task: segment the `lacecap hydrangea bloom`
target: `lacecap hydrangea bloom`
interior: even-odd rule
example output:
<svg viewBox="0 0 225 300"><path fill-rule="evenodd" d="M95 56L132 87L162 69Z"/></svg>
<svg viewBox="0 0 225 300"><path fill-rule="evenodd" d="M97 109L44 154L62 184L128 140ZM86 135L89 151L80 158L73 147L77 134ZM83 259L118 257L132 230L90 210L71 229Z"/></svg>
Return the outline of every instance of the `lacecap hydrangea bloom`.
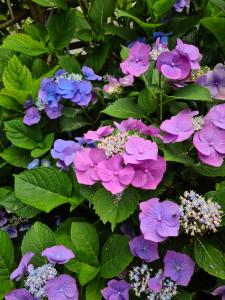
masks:
<svg viewBox="0 0 225 300"><path fill-rule="evenodd" d="M129 296L130 284L128 283L124 280L118 280L112 279L107 283L107 287L102 290L101 293L104 299L107 300L115 299L124 300L129 300Z"/></svg>
<svg viewBox="0 0 225 300"><path fill-rule="evenodd" d="M166 162L158 153L158 148L155 142L151 141L149 137L159 135L159 130L151 126L147 126L140 121L131 118L116 125L117 129L110 126L105 126L101 127L95 131L88 131L84 136L85 140L91 141L95 144L95 148L86 147L76 151L74 162L74 169L78 182L87 185L92 185L99 181L109 191L114 194L118 194L124 191L130 185L143 189L155 189L161 181L166 168Z"/></svg>

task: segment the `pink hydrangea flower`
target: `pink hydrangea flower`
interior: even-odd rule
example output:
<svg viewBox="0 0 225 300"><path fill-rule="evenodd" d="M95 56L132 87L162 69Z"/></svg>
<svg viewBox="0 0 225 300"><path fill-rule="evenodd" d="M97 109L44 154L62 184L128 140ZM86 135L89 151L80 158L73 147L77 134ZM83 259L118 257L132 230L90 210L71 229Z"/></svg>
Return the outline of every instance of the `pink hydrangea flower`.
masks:
<svg viewBox="0 0 225 300"><path fill-rule="evenodd" d="M29 264L31 260L34 255L34 253L32 252L27 252L22 258L17 268L12 272L10 276L10 280L14 280L19 281L25 273L27 270Z"/></svg>
<svg viewBox="0 0 225 300"><path fill-rule="evenodd" d="M225 300L225 286L219 286L221 287L217 287L211 294L214 296L221 296L222 298L222 300Z"/></svg>
<svg viewBox="0 0 225 300"><path fill-rule="evenodd" d="M158 243L157 243L147 240L144 239L143 235L139 235L141 236L137 236L130 241L129 244L130 250L132 255L135 256L139 257L142 260L146 262L152 262L158 259L159 259L158 247Z"/></svg>
<svg viewBox="0 0 225 300"><path fill-rule="evenodd" d="M193 260L188 255L176 252L177 251L167 251L167 252L164 258L164 274L166 277L170 277L177 284L183 286L187 286L189 283L194 272L195 266L195 264Z"/></svg>
<svg viewBox="0 0 225 300"><path fill-rule="evenodd" d="M179 206L175 203L167 200L160 203L158 198L153 198L140 204L141 213L139 214L140 224L140 228L143 235L145 239L155 242L161 242L172 236L178 236L179 232L180 223L179 218L180 220L180 210Z"/></svg>
<svg viewBox="0 0 225 300"><path fill-rule="evenodd" d="M202 56L199 51L199 50L196 46L184 43L183 42L181 39L177 39L177 44L175 49L182 53L186 54L189 57L190 61L191 68L197 70L195 69L200 69L200 63Z"/></svg>
<svg viewBox="0 0 225 300"><path fill-rule="evenodd" d="M87 140L100 141L102 138L107 136L111 134L114 130L111 126L104 126L102 127L101 127L95 131L93 131L89 130L85 135L84 133L84 138Z"/></svg>
<svg viewBox="0 0 225 300"><path fill-rule="evenodd" d="M126 166L125 167L122 156L118 154L116 155L115 155L109 159L101 161L98 165L98 174L101 180L104 187L113 194L117 194L123 191L131 182L133 178L134 174L134 170L132 166Z"/></svg>
<svg viewBox="0 0 225 300"><path fill-rule="evenodd" d="M172 143L181 142L188 139L195 132L195 128L193 127L192 120L193 117L198 114L198 111L192 111L189 109L185 109L180 112L175 116L171 117L172 118L161 123L160 129L163 131L163 135L162 139L164 143Z"/></svg>
<svg viewBox="0 0 225 300"><path fill-rule="evenodd" d="M158 155L158 148L156 143L154 142L149 141L137 136L130 136L127 141L125 145L125 151L123 154L123 156L125 164L138 164L146 160L153 159L151 160L156 160Z"/></svg>
<svg viewBox="0 0 225 300"><path fill-rule="evenodd" d="M108 77L107 75L108 84L104 85L103 89L106 93L111 94L118 92L120 92L122 86L123 87L127 87L132 85L134 81L134 77L131 75L127 75L121 78L117 79L114 77L109 75Z"/></svg>
<svg viewBox="0 0 225 300"><path fill-rule="evenodd" d="M137 42L132 46L132 47L129 52L129 56L128 57L125 61L120 64L121 69L124 74L129 74L133 76L138 77L143 74L148 70L150 62L150 52L151 48L150 46L143 43Z"/></svg>
<svg viewBox="0 0 225 300"><path fill-rule="evenodd" d="M149 160L142 163L134 166L135 173L132 180L131 185L135 187L148 190L152 190L156 189L158 185L161 181L163 177L166 170L166 162L161 156L157 156L157 160Z"/></svg>
<svg viewBox="0 0 225 300"><path fill-rule="evenodd" d="M106 159L106 156L104 151L100 149L94 148L86 148L79 151L77 151L75 156L74 163L75 171L78 182L82 184L88 185L92 185L96 183L99 179L99 178L97 170L99 162L100 162Z"/></svg>
<svg viewBox="0 0 225 300"><path fill-rule="evenodd" d="M222 104L213 106L209 111L205 117L205 121L210 121L217 127L221 129L225 130L225 103Z"/></svg>
<svg viewBox="0 0 225 300"><path fill-rule="evenodd" d="M207 123L200 131L196 132L193 139L193 143L198 152L199 159L203 162L209 165L218 167L222 165L223 164L223 160L225 156L225 131L217 128L211 123Z"/></svg>
<svg viewBox="0 0 225 300"><path fill-rule="evenodd" d="M166 78L174 80L181 80L185 79L190 75L191 71L191 66L189 57L185 54L181 53L176 50L172 50L174 51L168 51L161 53L157 59L156 67L159 72L163 74Z"/></svg>

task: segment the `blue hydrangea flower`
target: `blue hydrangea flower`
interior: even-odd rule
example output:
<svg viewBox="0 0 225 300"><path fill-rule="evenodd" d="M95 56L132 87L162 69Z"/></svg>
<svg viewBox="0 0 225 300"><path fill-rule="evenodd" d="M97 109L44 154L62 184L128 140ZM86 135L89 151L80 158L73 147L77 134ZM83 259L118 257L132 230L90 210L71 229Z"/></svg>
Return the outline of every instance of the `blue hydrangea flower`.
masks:
<svg viewBox="0 0 225 300"><path fill-rule="evenodd" d="M37 159L32 160L27 166L27 169L33 169L38 167L40 162L39 159L35 158Z"/></svg>
<svg viewBox="0 0 225 300"><path fill-rule="evenodd" d="M50 78L46 78L42 80L41 85L38 96L38 98L40 98L44 104L48 105L53 107L58 105L59 99L60 101L61 96L57 91L57 87L58 85L53 78L49 79Z"/></svg>
<svg viewBox="0 0 225 300"><path fill-rule="evenodd" d="M90 82L86 80L83 80L79 82L76 82L75 92L73 98L72 97L71 101L79 105L83 106L87 106L90 102L92 98L92 88L93 88L91 83Z"/></svg>
<svg viewBox="0 0 225 300"><path fill-rule="evenodd" d="M101 81L102 79L102 77L95 74L93 70L93 69L90 68L86 66L83 66L82 69L82 73L85 79L92 81L96 80L97 81Z"/></svg>

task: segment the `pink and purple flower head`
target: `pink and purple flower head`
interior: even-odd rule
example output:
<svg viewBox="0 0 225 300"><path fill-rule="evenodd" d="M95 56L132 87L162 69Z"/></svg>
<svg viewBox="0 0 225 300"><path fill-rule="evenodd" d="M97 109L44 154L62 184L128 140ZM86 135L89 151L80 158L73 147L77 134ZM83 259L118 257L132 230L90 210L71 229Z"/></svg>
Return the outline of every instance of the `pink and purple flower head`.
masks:
<svg viewBox="0 0 225 300"><path fill-rule="evenodd" d="M138 77L145 73L148 69L150 64L150 50L151 50L150 46L143 43L137 42L131 47L128 57L124 62L123 61L120 65L122 72L126 75L131 75L135 77Z"/></svg>
<svg viewBox="0 0 225 300"><path fill-rule="evenodd" d="M103 126L99 128L95 131L89 130L85 135L84 133L84 137L86 140L99 141L103 138L111 134L114 130L115 129L110 126Z"/></svg>
<svg viewBox="0 0 225 300"><path fill-rule="evenodd" d="M182 53L186 54L189 58L191 67L193 70L200 69L200 63L202 56L199 51L199 50L196 46L184 43L181 39L177 39L177 44L175 48L175 49L181 53Z"/></svg>
<svg viewBox="0 0 225 300"><path fill-rule="evenodd" d="M120 89L124 87L132 86L132 85L134 81L134 77L131 75L127 75L118 79L112 76L107 76L108 84L104 85L103 90L107 93L109 94L118 93L122 90Z"/></svg>
<svg viewBox="0 0 225 300"><path fill-rule="evenodd" d="M10 292L5 295L5 300L38 300L37 298L33 298L33 296L31 296L31 294L24 288L20 288L22 289L17 289Z"/></svg>
<svg viewBox="0 0 225 300"><path fill-rule="evenodd" d="M144 239L143 235L139 235L141 236L137 236L130 241L129 242L130 250L132 255L137 257L144 261L149 263L159 259L158 247L158 243L157 243L147 240Z"/></svg>
<svg viewBox="0 0 225 300"><path fill-rule="evenodd" d="M176 2L173 7L174 7L174 8L177 12L181 12L185 9L183 8L189 8L190 6L190 0L176 0Z"/></svg>
<svg viewBox="0 0 225 300"><path fill-rule="evenodd" d="M217 287L211 294L214 296L221 296L222 298L222 300L225 300L225 286L219 286L221 287Z"/></svg>
<svg viewBox="0 0 225 300"><path fill-rule="evenodd" d="M215 99L221 100L225 100L225 66L222 64L217 64L214 70L212 71L210 71L206 74L200 77L196 80L196 83L204 87L208 88L208 89L211 93L212 97Z"/></svg>
<svg viewBox="0 0 225 300"><path fill-rule="evenodd" d="M19 281L23 276L27 270L29 264L31 260L34 255L34 253L32 252L27 252L22 258L17 268L12 272L10 276L10 280L14 280Z"/></svg>
<svg viewBox="0 0 225 300"><path fill-rule="evenodd" d="M101 81L102 79L102 77L97 75L94 72L92 68L91 70L91 68L87 66L83 66L81 72L82 70L82 73L85 79L91 81Z"/></svg>
<svg viewBox="0 0 225 300"><path fill-rule="evenodd" d="M72 141L68 141L60 139L59 139L54 142L54 147L51 151L51 154L54 159L57 159L66 167L70 166L73 162L75 157L76 152L82 148L80 144L76 142Z"/></svg>
<svg viewBox="0 0 225 300"><path fill-rule="evenodd" d="M102 290L101 293L104 299L107 300L129 300L129 291L131 287L125 280L118 280L112 279L107 283L107 287Z"/></svg>
<svg viewBox="0 0 225 300"><path fill-rule="evenodd" d="M100 149L94 148L84 148L86 149L79 150L76 154L74 160L74 167L76 176L79 183L87 185L92 185L96 183L96 182L100 180L100 177L98 173L98 169L99 163L107 159L104 151Z"/></svg>
<svg viewBox="0 0 225 300"><path fill-rule="evenodd" d="M125 164L139 164L147 160L156 160L158 155L158 148L156 143L149 141L137 136L130 136L125 144L125 152L122 154Z"/></svg>
<svg viewBox="0 0 225 300"><path fill-rule="evenodd" d="M130 165L125 166L122 156L118 154L117 154L112 157L106 160L101 161L98 165L98 175L102 182L102 185L109 191L113 194L118 194L128 187L128 186L132 181L135 172L134 171L133 167Z"/></svg>
<svg viewBox="0 0 225 300"><path fill-rule="evenodd" d="M167 200L160 203L158 198L153 198L149 200L141 203L140 206L141 211L139 215L140 224L140 228L143 235L145 239L155 242L160 242L164 241L169 237L174 237L178 236L179 232L180 222L180 210L179 206L175 203L171 201Z"/></svg>
<svg viewBox="0 0 225 300"><path fill-rule="evenodd" d="M76 282L74 278L68 275L64 274L52 279L50 279L47 283L47 292L48 300L78 300L79 298L79 294Z"/></svg>
<svg viewBox="0 0 225 300"><path fill-rule="evenodd" d="M29 126L31 126L35 124L39 123L39 122L41 118L41 116L39 110L35 107L34 106L29 108L28 108L25 113L25 115L23 119L23 123Z"/></svg>
<svg viewBox="0 0 225 300"><path fill-rule="evenodd" d="M164 143L172 143L181 142L186 140L192 136L192 135L195 131L192 120L194 116L198 115L198 111L192 111L189 109L185 109L180 112L175 116L171 117L171 119L167 120L166 120L161 124L160 128L163 133L163 135L162 139Z"/></svg>
<svg viewBox="0 0 225 300"><path fill-rule="evenodd" d="M62 245L58 245L48 248L47 248L43 251L41 255L47 258L50 263L57 264L64 264L66 263L75 257L74 253L69 249Z"/></svg>
<svg viewBox="0 0 225 300"><path fill-rule="evenodd" d="M167 51L160 54L157 59L156 67L159 72L163 74L166 78L174 80L183 80L187 78L191 73L191 65L189 57L184 53L175 49L171 51Z"/></svg>
<svg viewBox="0 0 225 300"><path fill-rule="evenodd" d="M142 164L134 165L134 169L135 173L131 182L131 185L137 188L139 188L147 190L155 190L160 182L161 182L163 177L166 170L166 161L160 156L158 156L156 160L147 160L141 163Z"/></svg>
<svg viewBox="0 0 225 300"><path fill-rule="evenodd" d="M45 105L45 111L46 115L50 118L48 119L56 119L62 116L62 112L63 106L62 104L58 103L58 105L53 107L47 105L46 107Z"/></svg>
<svg viewBox="0 0 225 300"><path fill-rule="evenodd" d="M193 143L195 147L198 151L198 155L200 160L205 163L212 166L219 167L223 164L223 160L225 156L225 131L216 127L213 123L209 123L207 122L203 128L199 131L195 133L193 140Z"/></svg>
<svg viewBox="0 0 225 300"><path fill-rule="evenodd" d="M225 130L225 103L222 104L213 106L209 111L205 117L204 119L206 122L208 121L213 123L217 128Z"/></svg>
<svg viewBox="0 0 225 300"><path fill-rule="evenodd" d="M167 251L167 252L164 258L164 274L166 277L170 277L177 285L186 286L188 285L194 272L195 266L195 264L191 257L190 258L187 254L183 254L175 251Z"/></svg>

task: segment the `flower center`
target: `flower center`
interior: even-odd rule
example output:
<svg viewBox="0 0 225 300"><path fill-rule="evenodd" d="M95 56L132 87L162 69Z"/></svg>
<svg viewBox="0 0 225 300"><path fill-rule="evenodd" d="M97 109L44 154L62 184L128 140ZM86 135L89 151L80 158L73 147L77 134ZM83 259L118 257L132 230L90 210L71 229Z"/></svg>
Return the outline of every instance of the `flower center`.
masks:
<svg viewBox="0 0 225 300"><path fill-rule="evenodd" d="M114 173L115 176L118 176L118 172L116 170Z"/></svg>
<svg viewBox="0 0 225 300"><path fill-rule="evenodd" d="M210 142L209 145L212 146L215 144L212 142Z"/></svg>

